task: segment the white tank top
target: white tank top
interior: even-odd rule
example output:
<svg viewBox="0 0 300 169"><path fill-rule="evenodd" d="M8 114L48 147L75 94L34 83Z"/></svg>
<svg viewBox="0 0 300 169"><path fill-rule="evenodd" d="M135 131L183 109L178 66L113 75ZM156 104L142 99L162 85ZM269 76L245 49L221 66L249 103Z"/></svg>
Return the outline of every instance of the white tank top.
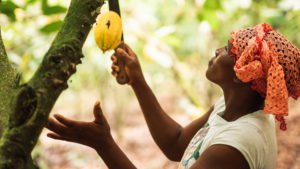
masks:
<svg viewBox="0 0 300 169"><path fill-rule="evenodd" d="M185 152L179 165L179 169L189 169L196 161L203 152L209 147L216 144L228 145L235 148L240 151L247 161L251 169L273 169L276 167L277 151L275 124L273 115L266 114L261 110L245 115L234 121L228 122L222 118L222 114L225 109L225 105L224 96L222 96L216 103L207 123L197 132L190 142Z"/></svg>

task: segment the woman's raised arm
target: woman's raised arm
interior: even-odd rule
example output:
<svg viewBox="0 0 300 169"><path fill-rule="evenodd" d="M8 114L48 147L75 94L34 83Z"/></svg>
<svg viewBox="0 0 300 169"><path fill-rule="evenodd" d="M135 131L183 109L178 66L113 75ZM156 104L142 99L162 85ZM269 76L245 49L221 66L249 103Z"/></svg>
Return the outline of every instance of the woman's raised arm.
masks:
<svg viewBox="0 0 300 169"><path fill-rule="evenodd" d="M176 161L180 160L189 142L196 132L204 125L208 118L213 108L212 108L203 116L185 127L183 127L175 121L163 110L151 89L147 84L143 76L142 70L138 61L138 59L134 52L126 44L122 44L126 49L117 48L115 53L112 55L113 65L112 64L113 73L117 78L118 74L119 68L117 64L118 59L121 59L125 64L125 70L129 78L129 83L133 89L138 100L146 121L151 134L156 143L167 157L171 160Z"/></svg>

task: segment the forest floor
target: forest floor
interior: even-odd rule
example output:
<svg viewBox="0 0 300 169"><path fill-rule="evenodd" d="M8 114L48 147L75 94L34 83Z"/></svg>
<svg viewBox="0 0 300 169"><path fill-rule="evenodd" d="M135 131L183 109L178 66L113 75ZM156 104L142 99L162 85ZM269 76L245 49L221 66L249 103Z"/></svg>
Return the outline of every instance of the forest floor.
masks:
<svg viewBox="0 0 300 169"><path fill-rule="evenodd" d="M178 167L178 163L169 161L162 153L155 144L149 132L139 108L138 104L135 101L130 107L128 115L123 118L122 130L116 131L112 126L112 132L114 137L121 148L134 163L138 169L175 169ZM87 147L77 144L53 140L46 137L47 130L45 129L40 138L39 145L34 153L38 162L42 169L105 169L107 168L95 151ZM278 154L277 165L276 169L300 169L300 132L299 128L300 116L300 99L297 101L290 101L290 114L286 119L288 129L286 131L282 131L277 128ZM172 112L172 104L176 104L172 98L165 97L159 99L164 106L165 112ZM183 114L171 114L172 117L181 124L185 125L190 122L190 118ZM53 113L61 113L63 107L57 106L53 108ZM84 119L91 119L91 108L82 116L87 116L89 117ZM112 123L115 119L107 114L108 121ZM64 105L64 106L72 104L72 103ZM75 117L81 119L81 117Z"/></svg>

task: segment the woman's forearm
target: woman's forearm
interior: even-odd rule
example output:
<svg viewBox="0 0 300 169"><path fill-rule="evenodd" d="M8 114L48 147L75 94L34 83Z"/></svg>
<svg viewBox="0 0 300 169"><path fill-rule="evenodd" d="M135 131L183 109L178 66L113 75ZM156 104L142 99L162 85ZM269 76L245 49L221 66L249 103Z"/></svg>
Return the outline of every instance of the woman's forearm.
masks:
<svg viewBox="0 0 300 169"><path fill-rule="evenodd" d="M136 167L134 165L128 158L125 154L120 148L113 140L110 145L105 147L106 148L94 148L101 157L109 169L136 169Z"/></svg>
<svg viewBox="0 0 300 169"><path fill-rule="evenodd" d="M137 97L142 110L149 129L152 136L156 143L169 159L173 160L177 160L177 155L178 153L176 148L178 139L180 135L182 127L165 113L161 107L155 96L150 88L145 81L143 81L136 84L132 84L132 87Z"/></svg>

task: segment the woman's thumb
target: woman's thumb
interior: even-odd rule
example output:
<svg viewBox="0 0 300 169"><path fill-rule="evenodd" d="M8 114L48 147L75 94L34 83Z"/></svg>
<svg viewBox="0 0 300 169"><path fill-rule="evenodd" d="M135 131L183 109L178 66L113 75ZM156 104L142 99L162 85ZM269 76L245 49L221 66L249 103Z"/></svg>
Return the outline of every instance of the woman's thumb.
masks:
<svg viewBox="0 0 300 169"><path fill-rule="evenodd" d="M101 108L100 105L100 101L97 101L94 106L94 110L93 111L95 119L95 122L102 122L103 117L103 113Z"/></svg>
<svg viewBox="0 0 300 169"><path fill-rule="evenodd" d="M120 59L126 64L130 62L131 60L131 59L128 53L126 52L125 51L125 50L121 48L117 48L116 51L116 56Z"/></svg>

